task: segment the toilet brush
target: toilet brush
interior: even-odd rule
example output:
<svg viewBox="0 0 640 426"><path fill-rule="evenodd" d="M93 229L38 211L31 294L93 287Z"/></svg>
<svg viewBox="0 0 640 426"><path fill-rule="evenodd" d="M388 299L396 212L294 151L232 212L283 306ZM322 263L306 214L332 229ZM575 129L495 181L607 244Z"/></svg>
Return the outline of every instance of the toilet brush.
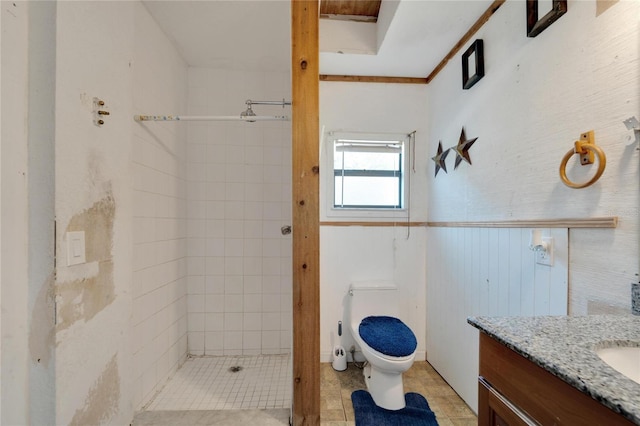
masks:
<svg viewBox="0 0 640 426"><path fill-rule="evenodd" d="M347 369L347 362L346 353L344 349L341 345L336 345L333 350L333 358L332 367L337 371L343 371ZM338 336L341 337L342 335L342 322L338 320Z"/></svg>

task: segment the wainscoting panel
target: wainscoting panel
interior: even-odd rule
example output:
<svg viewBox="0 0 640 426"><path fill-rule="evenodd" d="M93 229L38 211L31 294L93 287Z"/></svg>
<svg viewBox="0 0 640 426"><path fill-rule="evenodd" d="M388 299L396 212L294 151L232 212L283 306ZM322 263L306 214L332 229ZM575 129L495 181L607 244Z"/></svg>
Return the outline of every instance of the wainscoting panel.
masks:
<svg viewBox="0 0 640 426"><path fill-rule="evenodd" d="M529 249L530 228L479 228L427 227L427 234L427 337L427 359L473 410L477 410L478 331L466 323L467 316L516 316L567 315L568 301L568 228L542 229L542 236L554 238L554 266L539 265L535 260L535 253Z"/></svg>

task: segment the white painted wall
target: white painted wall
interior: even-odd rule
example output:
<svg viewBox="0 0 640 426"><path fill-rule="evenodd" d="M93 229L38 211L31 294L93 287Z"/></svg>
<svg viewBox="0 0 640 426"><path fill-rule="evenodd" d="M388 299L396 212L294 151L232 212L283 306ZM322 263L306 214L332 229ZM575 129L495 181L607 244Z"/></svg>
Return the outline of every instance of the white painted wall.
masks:
<svg viewBox="0 0 640 426"><path fill-rule="evenodd" d="M355 343L349 328L347 309L348 303L348 291L350 283L356 281L382 280L395 282L398 287L399 317L412 329L418 340L416 359L425 359L425 334L426 312L425 277L424 259L426 255L426 232L425 228L389 227L340 227L322 226L321 231L321 288L320 292L321 314L321 362L330 362L332 349L336 345L341 345L348 351ZM338 320L343 322L343 335L338 337Z"/></svg>
<svg viewBox="0 0 640 426"><path fill-rule="evenodd" d="M6 2L1 10L4 36L2 68L3 107L2 126L3 177L2 182L2 225L3 230L2 258L12 266L2 271L2 291L4 295L2 307L2 389L2 423L12 424L45 423L54 416L53 301L52 295L54 222L53 207L53 125L54 97L53 78L55 35L55 3L12 3Z"/></svg>
<svg viewBox="0 0 640 426"><path fill-rule="evenodd" d="M416 131L415 143L413 149L410 175L409 220L414 221L425 220L427 209L425 193L426 185L424 177L427 172L426 141L427 129L425 119L427 112L426 97L427 89L425 85L402 84L320 82L320 129L325 132L334 131L406 134ZM321 179L320 198L320 221L332 220L327 215L325 182ZM326 167L326 138L322 134L320 151L322 168ZM379 219L353 216L353 220L364 220L377 221Z"/></svg>
<svg viewBox="0 0 640 426"><path fill-rule="evenodd" d="M189 122L188 183L188 337L189 353L197 355L242 355L290 353L292 324L292 294L291 235L281 235L281 226L291 225L291 122L262 122L254 123L234 122ZM189 115L237 115L246 109L245 100L291 100L290 71L250 71L228 68L189 68ZM291 115L290 107L254 105L256 115Z"/></svg>
<svg viewBox="0 0 640 426"><path fill-rule="evenodd" d="M133 405L137 410L152 397L187 357L187 190L186 175L187 123L171 122L146 122L134 124L132 146L134 202L133 207L133 286L132 345L134 380ZM138 3L135 8L133 79L133 105L135 114L168 114L185 110L187 105L187 67L180 55L143 6Z"/></svg>
<svg viewBox="0 0 640 426"><path fill-rule="evenodd" d="M13 266L3 268L1 280L2 286L2 415L1 424L28 424L28 404L30 397L28 389L28 317L26 307L29 288L23 284L28 282L28 199L26 171L28 163L27 136L27 123L28 63L28 5L24 3L2 6L1 14L3 35L2 40L2 133L1 137L2 165L2 205L1 224L3 232L2 249L2 262Z"/></svg>
<svg viewBox="0 0 640 426"><path fill-rule="evenodd" d="M2 354L2 317L0 314L0 384L2 380L2 370L1 366ZM0 149L0 212L2 212L2 157L1 153L2 149ZM2 277L2 250L1 252L2 232L3 224L0 219L0 277ZM2 18L3 14L0 10L0 57L2 57ZM2 134L2 103L0 100L0 135ZM0 284L0 306L2 306L1 296L2 292L2 287ZM0 64L0 83L2 80L2 68ZM2 419L2 404L0 404L0 419ZM0 402L2 399L2 389L0 385ZM2 137L0 136L0 146L1 144Z"/></svg>
<svg viewBox="0 0 640 426"><path fill-rule="evenodd" d="M568 229L545 229L540 232L553 238L553 266L540 265L535 262L535 254L529 249L530 228L442 228L430 227L427 231L427 236L431 250L427 254L427 350L428 360L467 403L472 409L477 410L478 342L478 331L467 324L466 317L479 315L494 316L566 315L568 303Z"/></svg>
<svg viewBox="0 0 640 426"><path fill-rule="evenodd" d="M569 1L569 12L536 38L526 38L524 2L505 3L475 37L484 39L486 76L469 90L461 90L460 60L452 61L429 86L429 150L435 154L438 139L442 140L445 148L456 144L463 125L469 137L479 137L470 151L473 166L463 165L456 170L429 180L430 220L484 220L616 216L621 220L616 230L572 230L570 243L571 313L582 314L607 310L628 312L629 306L629 283L637 280L638 264L638 152L622 121L640 111L640 68L638 64L639 2L620 1L597 17L595 1ZM589 188L577 190L563 186L558 175L559 162L581 133L594 129L596 142L607 153L607 168L599 181ZM587 170L576 170L577 166L569 165L572 179L582 181L589 176Z"/></svg>
<svg viewBox="0 0 640 426"><path fill-rule="evenodd" d="M55 405L55 374L53 337L55 330L55 313L52 293L54 281L55 255L55 222L54 183L51 178L54 173L55 95L55 74L52 70L55 63L56 21L56 4L51 2L29 4L29 36L28 146L29 154L28 161L29 225L28 242L29 276L28 285L29 291L27 309L29 313L29 390L31 397L29 401L30 423L47 423L54 415Z"/></svg>
<svg viewBox="0 0 640 426"><path fill-rule="evenodd" d="M353 341L348 329L345 310L345 300L350 282L357 280L392 280L398 285L401 303L406 320L418 338L418 359L424 359L425 345L425 274L424 261L426 254L425 238L427 230L416 227L409 228L399 225L395 227L348 227L322 226L320 245L321 273L321 314L320 356L322 362L330 362L333 345L340 344L349 349ZM426 141L426 87L421 85L410 85L320 82L320 126L326 131L350 131L392 133L409 133L416 130L415 154L410 173L410 221L421 221L426 219L426 191L427 155L425 151ZM328 221L326 203L326 189L323 180L320 190L321 209L320 214L321 221ZM321 148L321 173L326 173L327 169L324 144ZM343 339L337 339L337 321L343 321ZM359 220L379 221L375 218L353 218ZM350 219L337 218L342 221Z"/></svg>
<svg viewBox="0 0 640 426"><path fill-rule="evenodd" d="M640 112L639 22L640 2L620 1L598 15L595 1L569 1L567 14L535 38L526 38L525 2L507 1L474 37L484 39L486 76L469 90L462 90L460 54L428 85L428 134L429 156L434 156L440 139L445 149L456 144L463 125L469 138L478 137L470 152L473 165L463 164L453 171L453 154L447 160L449 172L433 178L434 163L430 162L428 178L429 221L465 221L576 218L619 216L619 226L615 229L571 229L569 233L569 313L575 315L605 313L628 313L630 305L629 284L638 278L638 150L622 121ZM594 129L597 143L607 154L607 167L601 179L589 188L577 190L564 186L558 175L559 162L581 133ZM427 290L428 310L436 302L439 309L455 313L466 284L455 278L450 284L459 291L441 300L434 297L443 289L434 286L439 275L453 274L459 263L443 261L427 269ZM428 353L427 357L441 373L456 370L455 357L432 356ZM569 176L576 181L587 180L594 168L569 164ZM446 346L450 336L438 334L429 321L426 335L440 338L431 344ZM440 253L443 247L437 238L428 238L427 254ZM466 311L448 316L448 321L463 324ZM460 383L459 377L446 377L462 395L467 393L454 383ZM467 403L475 407L475 399L466 396Z"/></svg>

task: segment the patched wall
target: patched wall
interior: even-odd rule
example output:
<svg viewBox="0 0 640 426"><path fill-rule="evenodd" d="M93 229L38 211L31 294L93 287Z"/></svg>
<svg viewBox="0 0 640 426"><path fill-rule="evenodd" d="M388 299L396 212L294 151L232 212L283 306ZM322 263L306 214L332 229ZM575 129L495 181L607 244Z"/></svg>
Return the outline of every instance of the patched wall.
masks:
<svg viewBox="0 0 640 426"><path fill-rule="evenodd" d="M77 409L69 424L71 426L80 426L92 424L103 424L108 423L111 418L116 415L119 408L120 388L120 375L118 370L117 357L114 355L105 367L103 371L90 388L84 406Z"/></svg>
<svg viewBox="0 0 640 426"><path fill-rule="evenodd" d="M57 305L57 329L62 330L68 328L77 321L88 322L115 300L115 286L113 274L113 224L115 216L115 202L111 193L107 193L104 198L94 203L93 206L73 216L64 232L81 231L85 232L85 250L86 262L92 265L93 274L65 282L58 282L56 287Z"/></svg>
<svg viewBox="0 0 640 426"><path fill-rule="evenodd" d="M56 307L56 424L128 424L132 417L132 360L130 352L132 303L132 206L133 202L131 166L133 63L134 9L136 2L57 2L55 178L56 244L57 262L55 287ZM69 265L67 257L67 232L84 231L86 262ZM94 97L103 100L110 113L101 127L94 123Z"/></svg>

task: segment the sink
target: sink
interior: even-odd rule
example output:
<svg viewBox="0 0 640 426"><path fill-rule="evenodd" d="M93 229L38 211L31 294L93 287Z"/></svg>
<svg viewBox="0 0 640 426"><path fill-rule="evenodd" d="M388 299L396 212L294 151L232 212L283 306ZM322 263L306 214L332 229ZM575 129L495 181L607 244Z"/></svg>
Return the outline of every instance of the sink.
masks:
<svg viewBox="0 0 640 426"><path fill-rule="evenodd" d="M596 353L605 363L632 380L640 384L640 347L607 347L605 348L596 349Z"/></svg>

